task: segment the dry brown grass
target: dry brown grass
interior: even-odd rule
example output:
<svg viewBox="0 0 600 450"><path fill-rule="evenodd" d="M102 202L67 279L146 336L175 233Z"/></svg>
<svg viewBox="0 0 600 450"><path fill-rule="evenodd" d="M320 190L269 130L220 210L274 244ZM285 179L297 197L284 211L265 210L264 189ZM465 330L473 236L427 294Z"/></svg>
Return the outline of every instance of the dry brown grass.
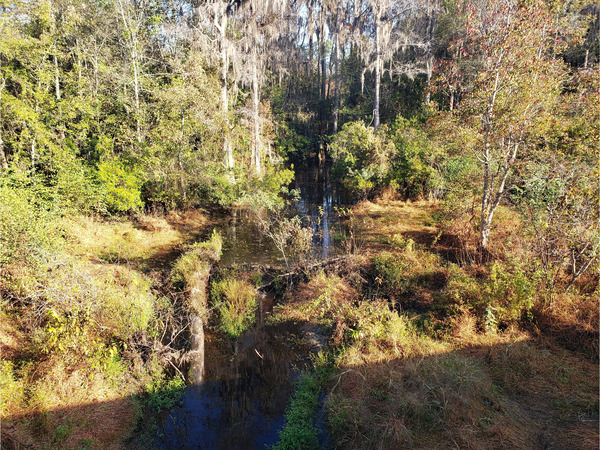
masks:
<svg viewBox="0 0 600 450"><path fill-rule="evenodd" d="M11 360L18 356L20 351L20 344L24 339L23 333L18 328L16 324L15 318L7 315L3 309L0 313L0 357L4 360Z"/></svg>
<svg viewBox="0 0 600 450"><path fill-rule="evenodd" d="M208 225L209 219L202 211L194 210L183 212L171 212L165 217L159 217L147 215L139 215L134 221L124 220L100 220L93 217L87 217L65 218L63 224L71 249L76 255L94 259L99 258L106 261L112 262L137 264L141 267L155 259L161 259L165 254L178 245L190 240Z"/></svg>
<svg viewBox="0 0 600 450"><path fill-rule="evenodd" d="M46 270L12 268L3 274L3 288L9 288L12 296L3 305L0 339L1 345L2 445L7 447L56 448L122 448L123 440L136 424L137 412L131 396L144 391L146 384L160 383L163 376L161 365L153 356L152 342L148 342L146 334L157 313L157 298L152 290L152 280L142 273L142 269L153 268L159 260L159 268L170 262L179 252L178 246L195 236L207 222L206 216L197 210L179 214L173 213L166 217L139 216L136 220L103 221L88 217L64 219L62 226L66 233L67 245L64 253L54 255ZM169 273L163 269L165 279Z"/></svg>
<svg viewBox="0 0 600 450"><path fill-rule="evenodd" d="M598 394L597 367L568 352L552 350L542 346L525 333L514 329L502 334L486 334L475 332L473 320L467 318L456 325L454 339L445 343L428 339L411 333L405 334L403 342L412 352L399 355L391 349L356 343L339 360L339 367L329 405L332 428L336 444L343 448L447 448L451 447L488 449L497 448L536 449L541 440L564 443L562 448L598 448L598 434L589 423L597 424Z"/></svg>
<svg viewBox="0 0 600 450"><path fill-rule="evenodd" d="M490 374L469 355L454 351L449 345L434 352L399 358L363 355L363 364L342 365L329 403L334 439L341 448L447 448L451 447L468 448L530 448L534 441L520 407L508 401L496 392Z"/></svg>
<svg viewBox="0 0 600 450"><path fill-rule="evenodd" d="M104 448L120 448L124 437L131 433L135 425L135 408L129 396L137 390L137 385L126 381L124 372L119 374L124 379L107 379L101 367L92 368L85 363L85 358L74 365L71 357L65 357L64 352L58 352L36 361L30 372L23 369L17 371L14 366L3 365L2 387L3 407L2 415L3 425L3 444L15 447L24 446L32 448L82 448L88 439L90 444Z"/></svg>
<svg viewBox="0 0 600 450"><path fill-rule="evenodd" d="M520 328L518 317L499 328L484 326L480 311L469 304L469 298L485 302L485 283L506 282L511 293L510 270L522 268L510 261L528 260L530 252L518 215L507 208L500 208L493 237L496 241L489 256L499 261L497 279L489 281L492 271L477 249L476 221L464 218L463 222L455 222L433 250L430 245L437 231L430 224L437 205L427 202L403 203L389 197L375 202L361 202L353 211L357 234L364 233L362 252L375 257L373 266L388 285L370 291L398 299L402 305L414 299L421 307L412 310L435 318L436 311L446 308L439 321L445 333L426 336L431 328L417 329L409 319L394 313L380 315L376 321L385 332L350 334L354 338L345 341L344 351L336 358L337 372L331 381L332 391L328 405L334 443L341 448L466 448L484 449L575 448L587 449L598 448L598 385L597 366L580 355L553 345L540 335ZM572 330L578 327L597 339L597 304L586 297L569 295L555 298L553 307L544 310L555 326L562 317ZM369 304L379 311L390 311L387 302L359 300L353 303L359 317L367 317L376 311L356 306ZM446 255L462 265L445 264L433 251ZM315 298L321 291L312 289L304 296ZM349 327L354 330L358 320Z"/></svg>
<svg viewBox="0 0 600 450"><path fill-rule="evenodd" d="M149 223L154 223L153 227L137 228L132 222L104 221L99 221L91 217L65 219L64 227L73 252L77 255L86 257L95 258L116 262L138 261L148 259L162 250L173 246L182 242L184 238L181 233L170 225L165 219L151 218L143 218Z"/></svg>
<svg viewBox="0 0 600 450"><path fill-rule="evenodd" d="M576 351L580 351L593 361L598 362L599 340L599 317L598 292L590 295L579 295L571 293L563 293L554 297L549 305L539 305L535 312L537 326L544 335L550 337L566 348Z"/></svg>
<svg viewBox="0 0 600 450"><path fill-rule="evenodd" d="M413 202L396 200L387 198L374 203L369 201L362 201L353 208L353 216L357 229L356 234L361 236L364 241L364 251L371 252L385 248L391 238L411 239L418 244L425 245L430 245L434 240L437 230L434 224L432 214L439 210L439 206L436 202L423 200Z"/></svg>

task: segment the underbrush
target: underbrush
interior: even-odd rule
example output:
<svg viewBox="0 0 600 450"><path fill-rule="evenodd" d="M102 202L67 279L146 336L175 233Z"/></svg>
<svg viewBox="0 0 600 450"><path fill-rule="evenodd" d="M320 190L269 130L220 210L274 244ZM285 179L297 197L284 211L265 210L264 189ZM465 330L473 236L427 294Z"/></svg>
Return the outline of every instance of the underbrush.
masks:
<svg viewBox="0 0 600 450"><path fill-rule="evenodd" d="M432 210L422 211L420 225L401 224L403 209L398 202L387 200L385 204L362 203L353 214L362 232L362 264L346 267L338 273L318 272L296 287L274 311L275 318L305 323L306 330L317 330L325 342L322 346L332 357L333 373L326 382L328 423L333 445L340 448L533 448L540 443L568 448L596 448L598 444L597 315L597 288L584 290L585 276L568 292L548 291L546 275L539 265L531 264L525 239L511 234L510 228L517 223L514 214L502 210L500 231L507 241L486 258L465 260L449 259L448 242L441 245L423 224ZM463 248L471 252L468 242Z"/></svg>
<svg viewBox="0 0 600 450"><path fill-rule="evenodd" d="M1 382L3 433L3 446L31 446L39 448L117 448L133 432L143 411L171 407L180 397L185 383L174 367L178 354L170 346L180 327L178 316L180 298L176 295L166 296L158 292L155 279L141 271L161 248L174 245L182 239L180 234L168 226L143 229L128 222L94 220L90 218L56 219L55 227L48 226L45 217L32 218L35 223L28 229L9 223L2 225L9 236L37 233L54 235L50 246L40 239L20 253L3 254L1 286L3 292L2 313L2 369ZM156 224L161 220L148 217L147 221Z"/></svg>
<svg viewBox="0 0 600 450"><path fill-rule="evenodd" d="M246 329L254 323L258 302L256 288L247 280L237 278L239 275L235 273L226 274L217 280L213 280L211 291L212 300L218 314L219 322L219 328L228 336L233 339L237 339Z"/></svg>

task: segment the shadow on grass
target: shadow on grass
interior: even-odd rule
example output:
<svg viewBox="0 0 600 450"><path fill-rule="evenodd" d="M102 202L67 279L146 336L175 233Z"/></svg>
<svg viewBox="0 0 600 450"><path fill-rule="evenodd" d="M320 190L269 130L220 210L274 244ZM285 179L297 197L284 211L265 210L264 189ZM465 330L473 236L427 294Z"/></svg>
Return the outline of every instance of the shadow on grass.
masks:
<svg viewBox="0 0 600 450"><path fill-rule="evenodd" d="M40 410L5 418L2 422L2 449L41 448L53 449L58 448L96 449L119 448L145 449L149 448L262 449L277 442L285 422L284 415L293 391L293 383L299 372L310 366L309 351L299 340L300 327L295 323L283 322L271 325L262 325L248 331L236 341L206 332L206 371L203 383L182 388L160 389L149 394L50 410Z"/></svg>
<svg viewBox="0 0 600 450"><path fill-rule="evenodd" d="M339 448L466 448L489 449L597 449L599 444L598 431L598 379L596 366L566 351L552 351L531 341L515 341L492 345L473 345L447 353L384 360L377 352L379 362L369 364L370 356L363 356L345 361L332 381L333 386L329 402L329 423L333 441Z"/></svg>
<svg viewBox="0 0 600 450"><path fill-rule="evenodd" d="M365 355L352 361L344 361L332 379L328 404L328 421L334 445L344 448L495 448L598 449L598 387L597 366L567 351L550 349L532 341L518 340L490 345L478 343L447 353L388 359L384 356L369 362L369 348L364 350ZM2 424L2 449L37 448L75 448L79 449L144 448L261 449L276 443L284 422L283 416L292 393L292 382L301 367L306 367L308 350L297 345L300 329L296 324L283 323L246 333L237 343L207 337L208 354L212 355L205 383L180 389L165 389L154 393L155 404L147 396L131 397L46 411L37 411L5 418ZM150 408L182 395L182 400L175 406L160 414ZM379 349L380 355L389 355L392 349Z"/></svg>

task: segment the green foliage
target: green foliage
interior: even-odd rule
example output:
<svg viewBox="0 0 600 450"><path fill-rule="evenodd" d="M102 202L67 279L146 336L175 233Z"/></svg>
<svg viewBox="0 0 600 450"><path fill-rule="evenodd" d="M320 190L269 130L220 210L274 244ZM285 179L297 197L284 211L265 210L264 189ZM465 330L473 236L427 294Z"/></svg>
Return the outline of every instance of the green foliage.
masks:
<svg viewBox="0 0 600 450"><path fill-rule="evenodd" d="M48 189L44 187L35 175L22 170L16 170L9 174L3 174L0 183L0 195L2 199L0 207L0 240L1 244L0 263L3 267L16 262L22 265L28 265L47 261L51 253L59 248L62 244L61 233L57 221L60 216L52 202L48 200L49 194Z"/></svg>
<svg viewBox="0 0 600 450"><path fill-rule="evenodd" d="M351 191L365 196L375 188L380 186L390 171L392 166L391 158L393 157L395 150L393 145L386 136L387 132L386 127L380 127L376 133L372 127L368 127L362 122L352 122L344 125L343 129L335 136L329 148L335 163L333 169L334 176L339 179L344 186Z"/></svg>
<svg viewBox="0 0 600 450"><path fill-rule="evenodd" d="M0 412L3 417L8 410L12 407L18 407L25 397L24 382L19 375L12 361L0 360L0 393L1 397L0 408Z"/></svg>
<svg viewBox="0 0 600 450"><path fill-rule="evenodd" d="M220 280L213 282L211 292L212 300L216 303L216 307L219 317L219 327L226 335L233 339L237 339L254 322L256 310L258 303L256 290L252 284L245 280L240 280L233 274Z"/></svg>
<svg viewBox="0 0 600 450"><path fill-rule="evenodd" d="M69 421L61 424L57 426L54 432L53 440L55 444L59 445L63 441L69 437L73 433L73 429Z"/></svg>
<svg viewBox="0 0 600 450"><path fill-rule="evenodd" d="M318 373L311 373L305 372L301 376L286 412L285 417L286 422L285 426L279 433L279 442L270 448L274 450L311 449L318 448L319 444L319 431L315 426L316 416L319 405L319 397L323 380L321 378Z"/></svg>
<svg viewBox="0 0 600 450"><path fill-rule="evenodd" d="M527 320L531 319L531 311L538 294L539 283L541 279L539 272L526 270L522 263L505 264L498 262L493 262L488 268L489 273L485 279L481 280L467 274L456 266L452 266L446 291L448 297L458 303L466 306L480 318L486 329L493 330L501 323L505 324L518 322L523 319Z"/></svg>
<svg viewBox="0 0 600 450"><path fill-rule="evenodd" d="M170 378L162 376L157 376L153 381L145 386L145 392L140 399L142 404L150 409L153 413L160 413L161 411L170 410L182 400L185 388L185 382L181 377L177 376Z"/></svg>
<svg viewBox="0 0 600 450"><path fill-rule="evenodd" d="M373 258L375 273L375 281L377 286L381 288L384 294L389 298L394 301L409 293L412 286L411 277L415 274L412 269L413 265L410 260L396 256L388 252L381 252Z"/></svg>
<svg viewBox="0 0 600 450"><path fill-rule="evenodd" d="M429 143L426 135L415 121L409 121L398 115L391 138L396 147L396 154L394 158L393 170L391 175L392 181L407 198L418 198L440 190L442 183L441 177L431 166L436 157L434 149Z"/></svg>
<svg viewBox="0 0 600 450"><path fill-rule="evenodd" d="M115 157L111 159L103 160L98 167L98 176L104 187L107 210L114 212L121 212L139 209L143 204L141 198L141 191L142 181L137 173L131 171L126 168L124 162Z"/></svg>
<svg viewBox="0 0 600 450"><path fill-rule="evenodd" d="M350 327L348 335L348 343L353 345L357 348L367 348L374 345L380 345L384 347L393 345L395 347L400 343L414 335L414 330L412 325L405 316L401 315L395 310L391 310L387 301L362 301L353 313L353 322Z"/></svg>
<svg viewBox="0 0 600 450"><path fill-rule="evenodd" d="M125 267L116 266L103 268L81 264L75 261L62 260L60 267L53 267L51 272L45 277L37 273L38 289L34 295L41 308L48 311L48 320L47 337L44 344L50 351L56 346L65 348L69 347L76 348L87 333L96 328L104 334L124 340L133 333L145 331L154 317L154 308L155 298L151 291L151 281L143 275Z"/></svg>

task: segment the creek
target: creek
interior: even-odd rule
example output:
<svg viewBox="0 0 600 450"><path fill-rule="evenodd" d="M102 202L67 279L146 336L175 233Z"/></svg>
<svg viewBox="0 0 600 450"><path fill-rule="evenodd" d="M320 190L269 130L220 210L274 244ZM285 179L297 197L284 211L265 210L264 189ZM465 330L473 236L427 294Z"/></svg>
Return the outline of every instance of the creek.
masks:
<svg viewBox="0 0 600 450"><path fill-rule="evenodd" d="M278 432L285 426L284 414L293 390L293 383L302 371L310 368L310 348L301 339L304 332L300 325L286 323L267 325L266 320L277 300L273 292L260 293L256 324L234 343L209 327L205 327L203 360L204 372L201 383L187 385L181 404L163 415L154 443L155 448L172 449L176 448L229 449L263 449L278 442ZM313 258L322 259L334 256L337 251L334 236L339 223L336 208L343 200L341 190L332 182L328 165L297 165L293 187L299 191L299 199L290 207L289 216L301 216L304 225L313 228ZM223 254L219 264L221 268L236 265L247 264L284 268L284 258L268 238L259 233L248 212L242 209L235 209L217 219L216 228L221 231L223 238ZM196 369L192 363L191 374Z"/></svg>
<svg viewBox="0 0 600 450"><path fill-rule="evenodd" d="M299 216L304 226L311 226L313 234L313 258L329 258L335 253L334 237L339 224L337 208L347 201L343 191L331 178L331 165L326 163L318 164L303 162L295 167L295 178L291 187L299 193L298 199L290 204L286 215L290 217ZM219 264L225 267L238 264L262 265L281 268L285 263L281 254L270 239L259 231L251 216L252 212L242 208L232 208L229 213L216 219L216 228L220 230L224 239L223 254Z"/></svg>

